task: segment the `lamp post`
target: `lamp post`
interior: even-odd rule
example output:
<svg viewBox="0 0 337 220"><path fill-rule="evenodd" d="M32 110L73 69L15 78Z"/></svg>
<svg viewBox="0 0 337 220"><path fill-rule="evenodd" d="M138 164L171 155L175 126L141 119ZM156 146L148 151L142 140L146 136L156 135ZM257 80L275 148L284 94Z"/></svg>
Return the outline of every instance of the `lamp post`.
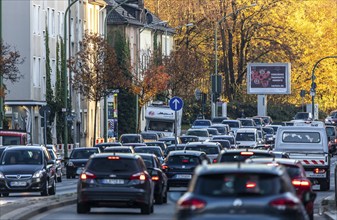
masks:
<svg viewBox="0 0 337 220"><path fill-rule="evenodd" d="M103 134L104 142L107 142L107 98L105 94L104 99L104 105L103 112L104 110L103 119L104 120L103 127ZM107 41L108 34L107 33L107 22L108 18L113 11L118 7L127 2L129 0L124 0L124 1L111 8L106 15L105 19L104 20L104 36Z"/></svg>
<svg viewBox="0 0 337 220"><path fill-rule="evenodd" d="M337 56L328 56L324 57L318 60L315 64L312 70L312 77L311 75L312 82L310 92L311 97L312 95L312 116L314 120L315 118L315 104L313 103L315 103L314 99L315 101L316 91L316 85L315 81L316 77L315 74L315 70L319 63L323 60L331 58L337 58Z"/></svg>
<svg viewBox="0 0 337 220"><path fill-rule="evenodd" d="M217 47L217 39L218 25L220 25L226 18L237 14L242 10L252 7L256 6L258 4L254 3L248 6L244 6L240 8L234 12L231 13L223 17L219 20L215 22L214 40L215 59L215 72L214 87L214 92L213 96L217 94L219 89L217 84L218 84L217 80L218 76L218 58L217 52L218 54ZM214 116L214 113L216 112L212 112L212 116ZM214 111L213 108L212 110Z"/></svg>
<svg viewBox="0 0 337 220"><path fill-rule="evenodd" d="M63 66L63 70L64 88L63 86L64 92L64 110L65 108L64 115L64 124L65 122L64 131L64 156L67 157L68 151L67 144L68 146L68 124L67 120L68 104L68 92L67 73L67 64L66 66L67 60L67 46L66 48L67 42L67 37L66 39L67 33L67 15L72 5L74 5L79 0L74 0L74 1L70 3L66 9L64 17L64 26L63 53L63 60L64 64Z"/></svg>

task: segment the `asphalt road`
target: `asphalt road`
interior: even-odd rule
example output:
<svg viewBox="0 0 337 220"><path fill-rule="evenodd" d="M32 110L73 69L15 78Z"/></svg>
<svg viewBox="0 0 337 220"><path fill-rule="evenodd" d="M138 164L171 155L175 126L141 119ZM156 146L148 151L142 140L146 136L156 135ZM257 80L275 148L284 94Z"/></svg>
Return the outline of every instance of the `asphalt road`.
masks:
<svg viewBox="0 0 337 220"><path fill-rule="evenodd" d="M176 200L181 196L181 192L169 192L169 200L167 204L159 205L155 205L154 213L150 215L141 215L139 209L126 209L104 208L93 208L90 214L82 214L80 215L76 213L76 205L70 205L48 211L38 215L31 219L53 220L54 219L94 219L106 219L110 218L117 219L134 219L145 220L156 219L160 220L169 219L173 219L174 213L174 205ZM8 206L19 203L23 205L44 198L38 193L14 193L7 197L0 197L0 211L3 206ZM333 168L337 160L337 156L332 158L331 171L331 186L329 191L323 192L315 190L317 194L315 202L315 214L314 219L320 220L325 218L319 215L321 201L325 198L333 194L334 194L334 170ZM56 194L59 195L76 192L76 179L65 179L64 177L63 182L57 184L57 190Z"/></svg>

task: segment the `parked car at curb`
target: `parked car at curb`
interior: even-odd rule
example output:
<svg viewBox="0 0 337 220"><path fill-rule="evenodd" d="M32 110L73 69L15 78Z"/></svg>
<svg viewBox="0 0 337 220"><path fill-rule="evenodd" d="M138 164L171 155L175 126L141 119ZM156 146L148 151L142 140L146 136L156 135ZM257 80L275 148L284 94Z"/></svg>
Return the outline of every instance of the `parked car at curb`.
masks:
<svg viewBox="0 0 337 220"><path fill-rule="evenodd" d="M51 158L54 162L55 166L55 170L56 178L57 182L62 182L62 162L61 158L59 158L54 150L50 149L48 149L49 155L50 153Z"/></svg>

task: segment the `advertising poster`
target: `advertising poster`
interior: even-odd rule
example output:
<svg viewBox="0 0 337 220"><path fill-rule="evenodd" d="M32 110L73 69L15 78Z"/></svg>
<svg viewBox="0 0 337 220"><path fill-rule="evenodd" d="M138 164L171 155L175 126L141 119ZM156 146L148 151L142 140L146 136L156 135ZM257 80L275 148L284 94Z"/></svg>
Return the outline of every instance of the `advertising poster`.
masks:
<svg viewBox="0 0 337 220"><path fill-rule="evenodd" d="M290 94L291 89L290 86L290 63L277 63L273 64L263 63L248 63L247 82L247 93L250 94Z"/></svg>

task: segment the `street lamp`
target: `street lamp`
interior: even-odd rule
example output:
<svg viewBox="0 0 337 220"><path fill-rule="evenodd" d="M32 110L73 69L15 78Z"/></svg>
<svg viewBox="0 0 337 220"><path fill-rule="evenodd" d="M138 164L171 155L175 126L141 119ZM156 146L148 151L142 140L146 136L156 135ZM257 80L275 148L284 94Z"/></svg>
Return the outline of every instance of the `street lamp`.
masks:
<svg viewBox="0 0 337 220"><path fill-rule="evenodd" d="M315 70L318 65L322 60L332 58L337 58L337 56L327 56L325 57L324 57L318 60L315 64L312 70L312 78L311 76L312 82L310 92L311 97L312 95L312 114L314 120L315 118L315 106L314 101L316 94L316 85L315 81L316 77L315 74Z"/></svg>
<svg viewBox="0 0 337 220"><path fill-rule="evenodd" d="M242 10L252 7L256 6L258 4L254 3L248 6L244 6L240 8L236 11L229 14L223 17L219 20L215 22L214 40L215 58L215 67L214 92L215 94L212 95L218 94L218 89L219 89L217 84L218 84L217 80L218 76L218 66L217 43L217 39L218 25L220 25L226 18L231 16L236 15ZM212 112L212 116L214 116L214 113L216 112Z"/></svg>
<svg viewBox="0 0 337 220"><path fill-rule="evenodd" d="M104 112L103 117L104 121L103 126L104 124L103 132L104 142L107 142L107 98L105 94L104 99L104 106L103 110ZM111 8L107 14L104 20L104 34L106 41L108 36L107 31L107 22L108 18L113 11L120 6L128 1L129 0L124 0L124 1Z"/></svg>

